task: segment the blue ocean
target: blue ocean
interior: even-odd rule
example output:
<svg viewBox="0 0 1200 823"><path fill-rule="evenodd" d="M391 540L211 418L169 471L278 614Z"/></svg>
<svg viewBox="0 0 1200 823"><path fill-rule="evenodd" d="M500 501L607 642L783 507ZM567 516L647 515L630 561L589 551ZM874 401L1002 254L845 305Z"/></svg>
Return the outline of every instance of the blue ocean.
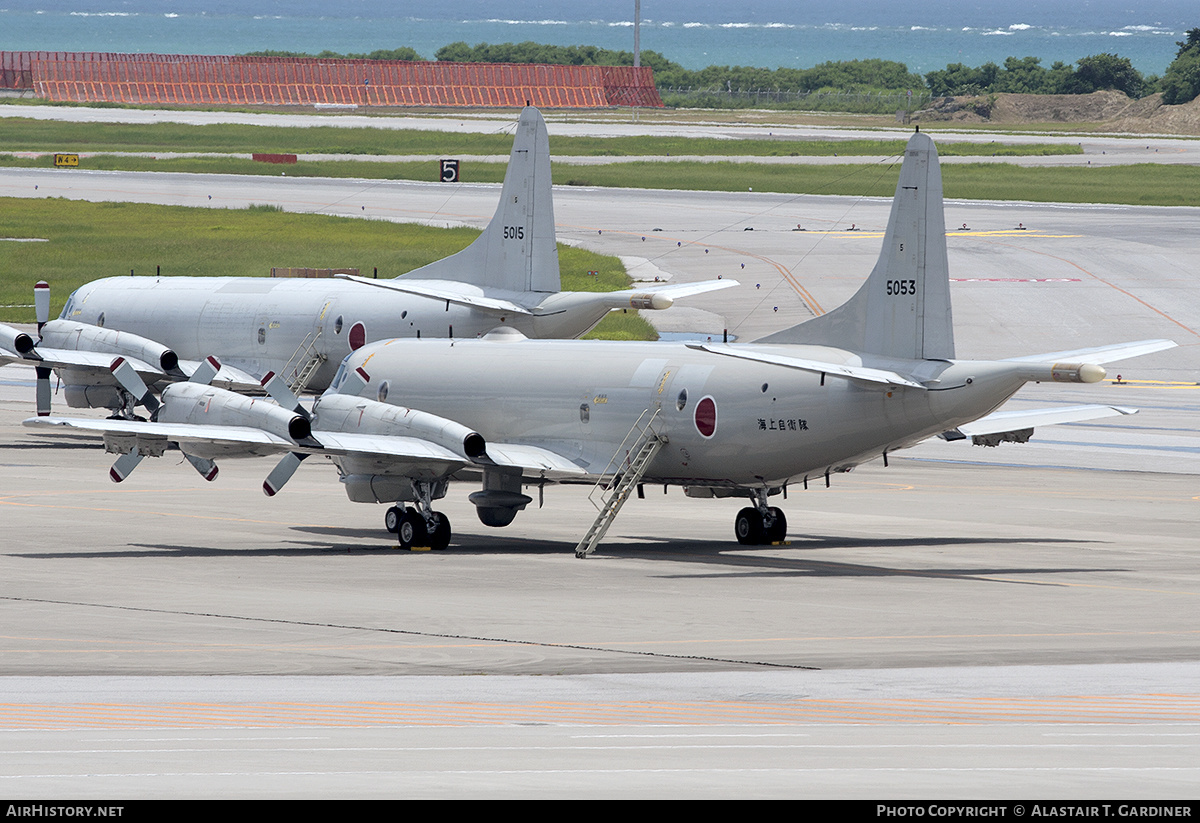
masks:
<svg viewBox="0 0 1200 823"><path fill-rule="evenodd" d="M901 62L920 74L958 62L973 66L1010 57L1037 56L1045 66L1103 52L1126 57L1144 74L1162 74L1188 29L1200 26L1200 9L1194 0L1080 0L1067 4L1014 0L1002 3L973 0L890 0L769 0L673 2L642 0L640 45L694 70L712 65L806 68L825 61L877 57ZM261 50L355 53L408 46L430 60L441 46L454 42L537 42L633 50L634 3L591 0L453 0L425 5L384 0L250 0L37 0L0 2L0 50L40 50L232 54Z"/></svg>

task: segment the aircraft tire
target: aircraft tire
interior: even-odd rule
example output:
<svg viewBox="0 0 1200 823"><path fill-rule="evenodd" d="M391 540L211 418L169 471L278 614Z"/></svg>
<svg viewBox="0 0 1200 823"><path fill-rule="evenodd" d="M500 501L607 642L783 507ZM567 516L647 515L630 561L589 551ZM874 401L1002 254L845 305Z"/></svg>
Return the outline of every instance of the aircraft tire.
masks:
<svg viewBox="0 0 1200 823"><path fill-rule="evenodd" d="M437 551L443 550L448 547L452 536L452 532L449 520L444 514L435 512L438 521L434 531L429 533L430 549Z"/></svg>
<svg viewBox="0 0 1200 823"><path fill-rule="evenodd" d="M770 529L766 530L765 541L769 543L782 541L786 538L787 526L786 516L782 510L776 507L771 507L771 513L775 516L775 521Z"/></svg>
<svg viewBox="0 0 1200 823"><path fill-rule="evenodd" d="M746 507L739 512L735 519L735 535L739 543L743 545L759 545L765 542L765 536L762 517L756 508Z"/></svg>
<svg viewBox="0 0 1200 823"><path fill-rule="evenodd" d="M404 512L402 508L398 506L391 506L385 514L385 527L389 533L396 534L400 518L403 516Z"/></svg>
<svg viewBox="0 0 1200 823"><path fill-rule="evenodd" d="M404 511L398 519L396 532L400 550L410 550L422 544L422 539L426 532L424 520L413 511Z"/></svg>

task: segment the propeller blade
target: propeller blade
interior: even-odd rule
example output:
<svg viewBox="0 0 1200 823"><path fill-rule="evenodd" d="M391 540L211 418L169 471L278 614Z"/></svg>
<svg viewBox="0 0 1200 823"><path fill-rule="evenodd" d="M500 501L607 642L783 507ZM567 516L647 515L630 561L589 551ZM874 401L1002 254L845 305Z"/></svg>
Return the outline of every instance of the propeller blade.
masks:
<svg viewBox="0 0 1200 823"><path fill-rule="evenodd" d="M218 467L212 460L196 457L185 453L184 455L187 460L205 480L210 482L214 480L218 473Z"/></svg>
<svg viewBox="0 0 1200 823"><path fill-rule="evenodd" d="M143 458L136 450L130 452L122 455L118 458L110 469L110 478L114 483L119 483L126 479L133 470L139 465Z"/></svg>
<svg viewBox="0 0 1200 823"><path fill-rule="evenodd" d="M275 401L283 408L294 411L308 419L310 414L305 410L296 396L283 378L273 372L268 372L262 381L262 386Z"/></svg>
<svg viewBox="0 0 1200 823"><path fill-rule="evenodd" d="M51 412L51 393L50 378L52 370L47 367L39 366L35 367L36 377L36 404L38 416L49 416Z"/></svg>
<svg viewBox="0 0 1200 823"><path fill-rule="evenodd" d="M38 281L34 286L35 313L39 335L43 326L49 320L50 300L50 289L49 284L45 281Z"/></svg>
<svg viewBox="0 0 1200 823"><path fill-rule="evenodd" d="M210 355L202 361L189 379L189 382L204 384L210 384L220 370L221 365L217 358Z"/></svg>
<svg viewBox="0 0 1200 823"><path fill-rule="evenodd" d="M157 411L160 405L158 399L149 391L144 382L133 367L122 357L118 357L113 362L110 368L112 373L122 387L139 402L143 404L151 414Z"/></svg>
<svg viewBox="0 0 1200 823"><path fill-rule="evenodd" d="M267 477L263 484L263 491L268 496L275 496L290 479L296 470L307 456L307 454L287 453Z"/></svg>

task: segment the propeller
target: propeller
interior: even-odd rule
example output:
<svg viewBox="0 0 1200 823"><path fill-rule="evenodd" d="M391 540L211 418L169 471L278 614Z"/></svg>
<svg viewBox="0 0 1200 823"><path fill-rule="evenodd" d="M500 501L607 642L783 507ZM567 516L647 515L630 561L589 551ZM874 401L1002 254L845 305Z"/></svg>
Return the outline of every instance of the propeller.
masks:
<svg viewBox="0 0 1200 823"><path fill-rule="evenodd" d="M220 370L221 365L218 359L214 356L210 355L202 361L189 379L191 383L210 384Z"/></svg>
<svg viewBox="0 0 1200 823"><path fill-rule="evenodd" d="M214 480L218 473L218 468L214 461L189 455L185 451L184 456L187 460L198 472L205 480L210 482Z"/></svg>
<svg viewBox="0 0 1200 823"><path fill-rule="evenodd" d="M280 407L294 411L306 420L311 421L311 416L285 381L279 375L269 371L262 381L263 387ZM278 493L291 478L300 465L309 455L305 453L289 452L280 461L264 481L263 486L264 494L270 497Z"/></svg>
<svg viewBox="0 0 1200 823"><path fill-rule="evenodd" d="M263 483L264 494L270 497L278 493L289 480L302 463L309 455L301 453L289 452L281 460L271 472Z"/></svg>
<svg viewBox="0 0 1200 823"><path fill-rule="evenodd" d="M35 312L39 337L43 326L49 321L50 300L50 285L45 281L39 281L35 284L34 291L34 300Z"/></svg>
<svg viewBox="0 0 1200 823"><path fill-rule="evenodd" d="M50 384L51 368L38 366L35 370L36 376L36 404L38 416L49 416L51 412L51 388ZM46 281L38 281L34 288L34 302L38 333L40 341L42 328L49 319L50 299L50 287Z"/></svg>
<svg viewBox="0 0 1200 823"><path fill-rule="evenodd" d="M136 449L120 456L114 463L109 472L110 478L114 483L119 483L126 479L131 472L139 465L143 458Z"/></svg>
<svg viewBox="0 0 1200 823"><path fill-rule="evenodd" d="M132 365L122 357L118 357L112 363L110 370L117 381L126 392L134 398L134 405L140 403L146 407L153 417L160 407L160 402L149 390L146 385Z"/></svg>

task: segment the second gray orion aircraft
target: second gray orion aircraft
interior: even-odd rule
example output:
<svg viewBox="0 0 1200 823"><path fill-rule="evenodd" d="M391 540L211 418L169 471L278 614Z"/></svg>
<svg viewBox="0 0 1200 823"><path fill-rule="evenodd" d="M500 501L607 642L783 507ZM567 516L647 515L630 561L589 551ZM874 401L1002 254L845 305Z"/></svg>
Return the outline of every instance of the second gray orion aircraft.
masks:
<svg viewBox="0 0 1200 823"><path fill-rule="evenodd" d="M505 526L533 500L525 491L557 482L595 483L600 493L599 516L575 549L581 557L592 551L623 503L641 483L681 486L690 498L747 498L734 520L735 537L745 545L777 541L786 534L786 517L769 499L791 485L808 485L931 437L974 438L985 445L1029 438L1033 426L1131 413L1132 409L1094 405L1011 411L997 410L1027 382L1097 383L1106 373L1100 364L1170 348L1172 341L1152 340L991 361L959 359L954 345L940 173L934 143L919 132L908 141L880 257L864 285L847 303L827 314L749 344L649 343L531 340L513 328L468 341L395 339L366 345L346 357L328 389L308 414L278 378L266 385L276 402L250 399L204 384L217 368L166 389L154 422L32 418L25 423L49 432L103 431L109 451L121 454L110 472L119 481L142 459L176 445L206 477L220 456L284 454L263 485L267 494L275 494L309 454L330 457L351 500L389 504L386 522L403 547L445 547L451 540L449 520L432 507L456 478L479 485L469 498L486 526ZM141 391L132 370L117 362L114 373L132 395Z"/></svg>
<svg viewBox="0 0 1200 823"><path fill-rule="evenodd" d="M588 331L614 308L664 309L676 298L737 285L733 280L657 285L606 293L561 291L552 197L549 139L545 121L535 108L527 108L521 113L497 211L483 233L465 250L391 280L354 277L314 279L250 277L112 277L87 283L70 295L59 318L48 322L49 288L43 281L34 289L39 323L39 338L0 323L0 362L22 362L36 367L38 413L50 414L52 370L58 372L68 406L108 408L129 419L143 397L132 397L108 371L114 356L121 356L151 388L190 378L206 357L215 355L223 365L214 383L234 390L255 390L268 373L281 374L292 389L324 390L347 353L369 341L398 337L476 337L504 324L534 338L573 338Z"/></svg>

